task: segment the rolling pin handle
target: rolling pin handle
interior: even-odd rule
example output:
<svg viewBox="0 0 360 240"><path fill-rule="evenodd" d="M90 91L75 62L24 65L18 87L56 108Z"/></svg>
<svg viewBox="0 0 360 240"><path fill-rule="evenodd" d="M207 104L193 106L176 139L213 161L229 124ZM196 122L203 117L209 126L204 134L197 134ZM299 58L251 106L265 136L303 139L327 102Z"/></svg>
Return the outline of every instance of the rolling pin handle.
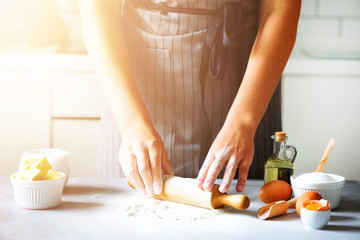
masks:
<svg viewBox="0 0 360 240"><path fill-rule="evenodd" d="M248 197L244 195L240 194L231 195L225 194L221 194L218 199L218 203L223 206L226 205L228 205L239 210L244 210L248 208L250 204L250 201Z"/></svg>

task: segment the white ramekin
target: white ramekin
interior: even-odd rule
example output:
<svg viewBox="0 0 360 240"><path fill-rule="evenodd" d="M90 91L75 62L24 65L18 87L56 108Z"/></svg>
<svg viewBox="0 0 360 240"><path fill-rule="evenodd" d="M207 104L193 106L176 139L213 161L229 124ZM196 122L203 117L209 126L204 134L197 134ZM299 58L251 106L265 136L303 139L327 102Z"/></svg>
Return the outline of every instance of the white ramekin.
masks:
<svg viewBox="0 0 360 240"><path fill-rule="evenodd" d="M313 191L319 193L322 197L324 199L329 200L331 209L334 209L338 207L340 203L341 195L342 190L345 182L345 178L341 176L333 174L325 173L330 176L336 180L336 182L330 183L305 183L297 181L296 180L296 176L291 176L290 179L294 196L294 197L298 197L302 195L304 193L309 191Z"/></svg>
<svg viewBox="0 0 360 240"><path fill-rule="evenodd" d="M52 208L60 204L61 202L64 184L65 184L66 176L63 172L58 172L63 176L62 178L53 180L46 180L32 181L16 179L13 173L11 176L11 182L13 187L15 199L17 205L23 208L30 209L45 209Z"/></svg>
<svg viewBox="0 0 360 240"><path fill-rule="evenodd" d="M315 229L321 229L325 227L329 221L330 219L331 212L330 210L324 211L317 211L309 210L303 207L301 207L301 219L304 224L309 227Z"/></svg>

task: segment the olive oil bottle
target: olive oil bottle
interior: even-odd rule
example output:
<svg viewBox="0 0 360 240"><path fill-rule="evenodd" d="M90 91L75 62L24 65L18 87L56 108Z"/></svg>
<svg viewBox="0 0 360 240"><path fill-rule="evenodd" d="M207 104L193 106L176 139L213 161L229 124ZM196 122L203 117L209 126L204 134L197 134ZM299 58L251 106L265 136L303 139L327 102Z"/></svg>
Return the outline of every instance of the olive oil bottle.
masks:
<svg viewBox="0 0 360 240"><path fill-rule="evenodd" d="M276 180L282 180L288 182L290 185L290 177L294 172L294 167L293 163L296 157L297 151L295 147L286 144L287 137L285 132L277 132L270 138L274 139L273 153L265 163L264 168L264 182L265 184L271 181ZM287 150L292 152L290 157L287 156Z"/></svg>

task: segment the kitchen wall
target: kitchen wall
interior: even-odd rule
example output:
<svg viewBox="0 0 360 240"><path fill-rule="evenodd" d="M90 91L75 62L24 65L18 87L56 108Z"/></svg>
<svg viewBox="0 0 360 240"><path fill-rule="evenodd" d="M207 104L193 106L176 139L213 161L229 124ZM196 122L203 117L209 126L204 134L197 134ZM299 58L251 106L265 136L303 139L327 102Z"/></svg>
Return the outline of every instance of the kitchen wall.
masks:
<svg viewBox="0 0 360 240"><path fill-rule="evenodd" d="M318 38L325 39L332 38L339 39L360 38L360 0L302 0L302 6L301 15L298 32L298 38L311 38L309 39Z"/></svg>
<svg viewBox="0 0 360 240"><path fill-rule="evenodd" d="M37 48L37 54L40 47L44 53L44 47L57 46L56 52L86 53L86 50L82 40L79 4L79 0L0 0L0 53L23 53L33 52L33 48Z"/></svg>
<svg viewBox="0 0 360 240"><path fill-rule="evenodd" d="M79 4L80 0L54 0L55 5L57 6L59 10L60 16L64 22L65 25L68 30L68 32L70 40L70 44L67 50L67 51L79 53L86 53L86 50L82 39L81 26L80 13Z"/></svg>
<svg viewBox="0 0 360 240"><path fill-rule="evenodd" d="M288 143L296 146L298 150L297 158L294 164L296 174L311 171L315 169L326 147L330 137L336 138L336 143L323 171L343 175L349 180L360 180L358 169L360 168L360 152L358 148L358 141L360 114L354 107L360 105L359 89L360 83L360 0L302 0L302 10L299 23L297 41L292 55L284 72L282 86L282 110L283 130L290 134Z"/></svg>

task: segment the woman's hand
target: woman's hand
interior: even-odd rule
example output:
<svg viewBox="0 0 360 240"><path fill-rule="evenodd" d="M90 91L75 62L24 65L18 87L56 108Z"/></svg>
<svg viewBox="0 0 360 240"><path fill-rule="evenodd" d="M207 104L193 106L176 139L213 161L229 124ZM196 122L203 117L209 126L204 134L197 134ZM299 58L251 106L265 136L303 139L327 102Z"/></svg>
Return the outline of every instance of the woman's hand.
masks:
<svg viewBox="0 0 360 240"><path fill-rule="evenodd" d="M239 168L239 177L236 189L237 192L241 192L244 188L248 174L248 170L251 164L253 158L254 150L253 136L246 130L238 129L232 129L224 126L217 136L209 151L197 178L198 182L198 187L208 191L211 190L218 175L223 168L225 169L223 180L219 188L219 192L226 193L230 186L231 182L235 175L237 168Z"/></svg>
<svg viewBox="0 0 360 240"><path fill-rule="evenodd" d="M146 195L151 196L161 194L163 187L162 174L173 175L173 174L164 145L160 137L154 128L145 124L141 124L140 126L131 126L122 132L122 142L119 154L119 160L122 168L127 178L134 186L137 189Z"/></svg>

